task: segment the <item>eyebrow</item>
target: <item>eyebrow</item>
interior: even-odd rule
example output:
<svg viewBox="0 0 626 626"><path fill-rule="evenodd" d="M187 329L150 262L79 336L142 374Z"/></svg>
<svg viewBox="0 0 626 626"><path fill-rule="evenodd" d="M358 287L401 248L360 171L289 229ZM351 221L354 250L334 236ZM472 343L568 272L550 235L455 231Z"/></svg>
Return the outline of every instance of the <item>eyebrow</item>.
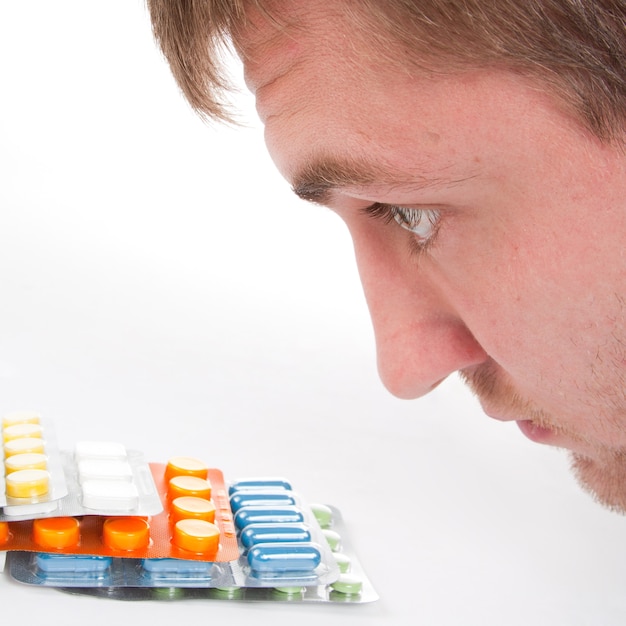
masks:
<svg viewBox="0 0 626 626"><path fill-rule="evenodd" d="M449 181L436 177L416 176L410 177L405 173L393 169L387 166L361 159L335 158L308 159L302 168L296 172L293 178L292 190L300 199L319 204L328 204L334 191L348 187L360 187L374 184L378 185L395 187L408 185L417 190L458 181Z"/></svg>

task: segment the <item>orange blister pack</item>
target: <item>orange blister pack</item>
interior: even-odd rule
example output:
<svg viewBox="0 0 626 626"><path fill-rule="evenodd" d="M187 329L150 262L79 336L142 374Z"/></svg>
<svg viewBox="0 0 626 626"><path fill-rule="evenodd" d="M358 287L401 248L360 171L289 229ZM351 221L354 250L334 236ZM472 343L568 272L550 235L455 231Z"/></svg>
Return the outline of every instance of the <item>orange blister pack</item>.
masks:
<svg viewBox="0 0 626 626"><path fill-rule="evenodd" d="M48 517L29 520L0 522L0 550L134 558L170 558L216 562L235 561L239 555L238 543L226 486L221 470L204 467L194 459L175 457L166 464L150 463L150 470L163 504L163 511L156 515L144 517L134 516L108 516L88 515L77 517Z"/></svg>

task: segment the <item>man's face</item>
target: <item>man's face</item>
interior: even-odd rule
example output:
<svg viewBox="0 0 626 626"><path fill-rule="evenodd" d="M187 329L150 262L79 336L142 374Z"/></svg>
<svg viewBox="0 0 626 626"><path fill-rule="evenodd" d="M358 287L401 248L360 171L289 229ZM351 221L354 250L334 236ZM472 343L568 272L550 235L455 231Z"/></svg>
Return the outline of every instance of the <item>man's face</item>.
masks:
<svg viewBox="0 0 626 626"><path fill-rule="evenodd" d="M428 392L452 372L459 371L479 397L487 414L499 420L517 420L523 433L535 441L570 449L581 482L607 504L626 509L626 159L621 152L591 137L558 102L537 86L511 73L489 70L452 75L404 70L373 57L332 3L280 1L288 25L280 31L255 14L250 27L238 35L237 44L245 60L246 78L265 126L267 147L279 170L301 195L326 204L340 215L350 230L376 336L379 372L387 388L398 397L413 398Z"/></svg>

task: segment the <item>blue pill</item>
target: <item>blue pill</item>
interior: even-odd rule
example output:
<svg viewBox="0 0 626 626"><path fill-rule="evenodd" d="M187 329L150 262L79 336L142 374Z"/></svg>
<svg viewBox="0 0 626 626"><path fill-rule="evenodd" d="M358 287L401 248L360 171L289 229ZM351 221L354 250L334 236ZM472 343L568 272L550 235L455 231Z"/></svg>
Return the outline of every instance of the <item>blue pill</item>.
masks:
<svg viewBox="0 0 626 626"><path fill-rule="evenodd" d="M295 506L247 506L239 509L234 517L235 526L240 530L253 523L274 523L278 524L291 523L300 523L304 522L304 517L302 511Z"/></svg>
<svg viewBox="0 0 626 626"><path fill-rule="evenodd" d="M246 490L237 492L232 495L230 499L231 508L234 513L244 506L274 506L295 505L296 501L291 492L284 490L276 490L272 491L260 490Z"/></svg>
<svg viewBox="0 0 626 626"><path fill-rule="evenodd" d="M111 566L112 558L105 556L76 555L39 553L36 556L36 564L39 570L46 573L61 573L100 574L104 572Z"/></svg>
<svg viewBox="0 0 626 626"><path fill-rule="evenodd" d="M315 570L321 562L321 555L319 549L313 544L297 543L293 544L283 543L276 544L260 544L251 548L247 556L250 567L256 572L267 574L298 573L309 573Z"/></svg>
<svg viewBox="0 0 626 626"><path fill-rule="evenodd" d="M152 559L143 559L142 564L143 569L151 574L158 575L179 575L183 576L192 575L208 575L214 563L195 560L188 560L169 558L152 558Z"/></svg>
<svg viewBox="0 0 626 626"><path fill-rule="evenodd" d="M288 491L292 490L291 484L286 480L282 478L258 478L254 479L242 479L232 484L229 488L229 496L240 490L263 489L283 489Z"/></svg>
<svg viewBox="0 0 626 626"><path fill-rule="evenodd" d="M311 542L311 534L307 526L301 523L276 524L266 523L253 523L245 527L242 531L240 537L242 545L246 548L262 543Z"/></svg>

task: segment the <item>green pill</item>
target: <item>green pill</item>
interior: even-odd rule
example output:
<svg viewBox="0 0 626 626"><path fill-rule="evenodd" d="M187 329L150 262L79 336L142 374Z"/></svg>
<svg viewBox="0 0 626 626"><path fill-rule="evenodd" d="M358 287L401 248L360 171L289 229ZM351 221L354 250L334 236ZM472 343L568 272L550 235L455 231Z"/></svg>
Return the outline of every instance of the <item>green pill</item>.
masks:
<svg viewBox="0 0 626 626"><path fill-rule="evenodd" d="M335 582L330 585L333 591L348 595L357 595L361 593L363 583L359 577L349 574L340 574L339 578Z"/></svg>
<svg viewBox="0 0 626 626"><path fill-rule="evenodd" d="M224 587L220 588L210 588L210 596L219 599L225 599L229 600L240 599L244 593L243 588L237 587Z"/></svg>
<svg viewBox="0 0 626 626"><path fill-rule="evenodd" d="M154 599L165 600L173 600L182 598L185 594L184 589L175 587L164 587L160 588L152 588L152 595Z"/></svg>
<svg viewBox="0 0 626 626"><path fill-rule="evenodd" d="M336 562L339 568L340 573L346 573L350 571L351 565L351 561L350 557L340 552L335 552L333 555Z"/></svg>
<svg viewBox="0 0 626 626"><path fill-rule="evenodd" d="M312 503L310 507L319 525L323 528L327 528L331 526L333 518L333 514L331 508L326 505L318 503Z"/></svg>
<svg viewBox="0 0 626 626"><path fill-rule="evenodd" d="M273 601L284 602L300 602L303 598L305 589L302 587L292 587L286 586L284 587L280 587L272 588L270 597Z"/></svg>
<svg viewBox="0 0 626 626"><path fill-rule="evenodd" d="M290 595L298 594L298 595L302 593L303 589L301 586L287 586L283 587L275 587L274 590L278 592Z"/></svg>
<svg viewBox="0 0 626 626"><path fill-rule="evenodd" d="M339 551L341 543L341 538L339 534L335 531L328 529L321 529L330 547L333 552Z"/></svg>

